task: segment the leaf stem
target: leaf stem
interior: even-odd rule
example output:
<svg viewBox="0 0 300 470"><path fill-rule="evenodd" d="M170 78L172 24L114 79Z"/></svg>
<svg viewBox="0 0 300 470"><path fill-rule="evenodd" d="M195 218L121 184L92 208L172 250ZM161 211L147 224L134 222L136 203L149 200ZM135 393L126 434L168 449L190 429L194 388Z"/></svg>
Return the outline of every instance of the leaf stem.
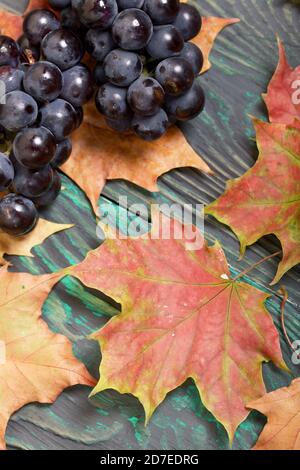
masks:
<svg viewBox="0 0 300 470"><path fill-rule="evenodd" d="M285 324L285 307L288 300L288 293L285 287L282 286L280 289L281 295L282 293L283 298L281 306L281 323L283 332L286 340L292 351L297 352L297 350L294 346L288 334Z"/></svg>
<svg viewBox="0 0 300 470"><path fill-rule="evenodd" d="M263 263L269 260L282 254L282 252L281 250L277 252L262 259L245 270L237 275L234 279L233 277L233 281L236 281L242 277L243 277L248 274L254 269Z"/></svg>

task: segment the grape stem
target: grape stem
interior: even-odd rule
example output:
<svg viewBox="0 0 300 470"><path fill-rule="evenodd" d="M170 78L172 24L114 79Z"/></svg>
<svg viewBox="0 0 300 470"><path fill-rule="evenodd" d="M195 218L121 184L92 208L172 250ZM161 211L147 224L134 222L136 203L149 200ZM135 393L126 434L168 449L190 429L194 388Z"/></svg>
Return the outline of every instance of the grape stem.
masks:
<svg viewBox="0 0 300 470"><path fill-rule="evenodd" d="M36 62L34 58L31 50L29 49L25 49L23 53L24 53L24 55L28 61L29 65L31 65L35 63Z"/></svg>
<svg viewBox="0 0 300 470"><path fill-rule="evenodd" d="M285 338L292 351L296 352L298 351L297 349L292 342L288 334L285 323L285 307L288 300L288 293L285 287L281 285L280 292L282 294L283 298L281 305L281 322L282 328L284 335ZM300 358L300 355L298 355L298 358Z"/></svg>

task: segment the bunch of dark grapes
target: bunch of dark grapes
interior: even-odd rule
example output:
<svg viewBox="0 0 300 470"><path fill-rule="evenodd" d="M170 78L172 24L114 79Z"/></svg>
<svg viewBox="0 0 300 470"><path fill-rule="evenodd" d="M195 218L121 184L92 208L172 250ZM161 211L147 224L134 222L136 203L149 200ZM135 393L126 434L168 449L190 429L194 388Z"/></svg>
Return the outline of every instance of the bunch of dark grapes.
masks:
<svg viewBox="0 0 300 470"><path fill-rule="evenodd" d="M142 139L150 141L160 138L172 124L194 118L203 110L205 99L203 90L196 79L203 66L203 56L199 48L190 41L201 29L201 16L196 8L176 0L49 0L50 9L33 10L24 18L23 35L16 41L6 36L0 36L0 143L9 142L9 156L0 152L0 193L5 193L0 202L0 230L16 236L24 235L34 228L38 219L38 210L52 203L58 195L61 187L61 180L58 169L71 155L72 147L70 136L80 125L83 119L83 105L93 98L96 86L96 106L110 127L120 132L133 131ZM93 74L82 61L86 50L96 62Z"/></svg>
<svg viewBox="0 0 300 470"><path fill-rule="evenodd" d="M24 235L33 229L37 223L39 209L52 203L58 195L61 187L61 180L58 169L71 155L72 147L70 136L81 123L83 116L82 106L94 95L93 77L88 67L81 63L84 52L83 42L86 31L81 25L75 12L71 8L71 2L64 0L54 0L49 3L54 8L64 8L60 18L50 10L34 10L24 18L23 34L17 42L6 36L0 36L0 132L1 142L9 142L9 156L0 152L0 191L6 194L0 201L0 230L16 236Z"/></svg>
<svg viewBox="0 0 300 470"><path fill-rule="evenodd" d="M110 127L121 132L132 130L141 138L150 141L160 138L166 131L168 127L178 121L185 121L195 118L204 108L204 92L196 79L203 66L203 56L201 50L190 41L201 30L202 20L198 10L193 6L173 0L72 0L69 2L52 1L52 4L65 3L71 4L73 10L80 19L82 26L88 29L85 38L85 46L87 51L97 62L94 74L95 81L99 89L96 95L96 106Z"/></svg>

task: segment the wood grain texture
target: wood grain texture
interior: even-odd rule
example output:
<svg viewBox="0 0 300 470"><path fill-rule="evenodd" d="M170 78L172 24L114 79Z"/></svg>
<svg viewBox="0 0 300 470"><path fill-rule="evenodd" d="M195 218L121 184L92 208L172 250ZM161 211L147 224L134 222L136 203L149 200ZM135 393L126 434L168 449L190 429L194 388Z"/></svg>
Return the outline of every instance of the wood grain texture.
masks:
<svg viewBox="0 0 300 470"><path fill-rule="evenodd" d="M212 56L213 67L201 80L207 95L206 111L191 123L182 124L182 130L193 147L215 171L215 176L206 176L192 169L170 172L159 179L160 192L152 194L124 181L111 181L105 188L103 202L113 210L120 195L127 195L129 203L171 202L190 203L209 203L222 193L227 179L242 175L255 161L257 154L250 114L266 120L266 111L260 96L264 92L277 64L278 55L275 35L277 32L285 44L290 62L294 66L299 64L299 35L300 7L296 2L283 0L196 0L204 16L241 17L241 23L225 30L218 38ZM77 387L64 392L53 406L29 405L14 415L9 424L6 439L10 449L228 449L228 441L224 430L202 405L193 382L189 382L170 394L155 414L149 426L145 430L142 406L133 398L108 391L97 397L97 408L87 400L88 389ZM96 237L96 226L89 203L76 185L64 177L64 189L53 207L42 215L58 223L73 223L77 226L53 237L35 250L35 259L7 257L13 264L13 270L40 273L50 272L82 260L89 249L94 248L102 242ZM85 340L87 335L104 324L110 317L118 312L119 306L100 294L83 288L78 281L68 278L58 285L45 304L43 314L51 329L66 335L74 343L74 351L85 363L91 372L97 373L100 354L96 343ZM232 232L211 218L206 221L206 236L209 241L221 240L234 274L263 257L278 250L278 241L270 236L248 249L244 259L238 262L239 246ZM290 296L286 316L287 329L292 339L300 339L300 301L299 288L300 270L297 266L281 281L288 289ZM268 307L282 336L279 319L280 300L276 287L269 288L278 260L272 260L252 272L248 280L263 290L274 293L268 302ZM255 442L266 418L254 411L239 428L234 443L234 449L249 449ZM269 391L289 383L291 378L271 365L264 365L264 378ZM292 377L300 376L300 368L291 363L291 352L282 338L282 347L286 361L292 371ZM19 5L19 0L10 0L9 4Z"/></svg>

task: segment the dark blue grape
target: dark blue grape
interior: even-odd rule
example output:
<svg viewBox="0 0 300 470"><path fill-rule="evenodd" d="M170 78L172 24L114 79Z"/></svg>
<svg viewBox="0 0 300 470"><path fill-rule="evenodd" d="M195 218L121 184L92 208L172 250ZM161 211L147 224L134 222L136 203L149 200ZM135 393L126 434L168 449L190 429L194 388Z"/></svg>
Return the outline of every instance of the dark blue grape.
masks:
<svg viewBox="0 0 300 470"><path fill-rule="evenodd" d="M126 132L130 130L131 128L132 117L130 114L130 116L120 119L113 120L111 119L105 118L105 120L108 126L112 129L118 132Z"/></svg>
<svg viewBox="0 0 300 470"><path fill-rule="evenodd" d="M63 73L63 83L64 83L60 97L71 103L75 107L79 107L88 102L93 95L94 90L93 85L93 80L92 75L88 67L83 64L79 64L64 72Z"/></svg>
<svg viewBox="0 0 300 470"><path fill-rule="evenodd" d="M14 194L9 194L0 200L0 229L11 235L20 236L27 234L34 228L38 220L38 213L35 206L32 201L22 196Z"/></svg>
<svg viewBox="0 0 300 470"><path fill-rule="evenodd" d="M70 30L75 34L82 39L85 36L86 32L86 27L81 23L80 18L77 12L77 11L70 7L64 9L60 12L60 16L61 28Z"/></svg>
<svg viewBox="0 0 300 470"><path fill-rule="evenodd" d="M6 94L3 98L6 103L0 104L0 123L3 127L9 131L16 132L25 127L32 125L36 121L38 113L38 109L36 101L32 97L25 93L21 91L14 91Z"/></svg>
<svg viewBox="0 0 300 470"><path fill-rule="evenodd" d="M4 35L0 35L0 66L5 65L9 65L13 67L17 67L19 63L20 55L20 50L18 45L13 39L9 37Z"/></svg>
<svg viewBox="0 0 300 470"><path fill-rule="evenodd" d="M128 86L141 75L143 67L140 57L135 53L127 51L120 49L115 49L108 54L105 59L104 64L104 68L105 74L108 79L111 83L115 85L124 87Z"/></svg>
<svg viewBox="0 0 300 470"><path fill-rule="evenodd" d="M170 117L180 121L186 121L194 118L202 112L204 108L205 102L205 97L204 92L201 86L195 81L191 89L182 95L177 97L167 97L165 107L166 111Z"/></svg>
<svg viewBox="0 0 300 470"><path fill-rule="evenodd" d="M159 64L156 69L155 76L158 81L163 87L167 94L177 96L183 93L191 87L194 81L194 74L193 69L191 64L184 59L180 57L172 57L167 59L166 59Z"/></svg>
<svg viewBox="0 0 300 470"><path fill-rule="evenodd" d="M144 4L144 0L117 0L119 10L123 10L133 8L143 9L142 8Z"/></svg>
<svg viewBox="0 0 300 470"><path fill-rule="evenodd" d="M88 27L99 27L103 29L109 28L112 24L118 12L118 8L116 0L72 0L72 7L76 10L78 14L81 19L82 23Z"/></svg>
<svg viewBox="0 0 300 470"><path fill-rule="evenodd" d="M203 67L204 59L202 52L199 48L198 46L193 43L189 42L188 42L184 44L184 47L181 53L180 52L180 57L184 58L186 61L190 63L193 69L195 76L199 75Z"/></svg>
<svg viewBox="0 0 300 470"><path fill-rule="evenodd" d="M60 98L48 104L47 104L40 108L39 118L40 124L50 130L54 136L57 142L59 142L63 140L67 137L76 129L77 123L77 116L76 111L72 105L68 102Z"/></svg>
<svg viewBox="0 0 300 470"><path fill-rule="evenodd" d="M54 13L48 10L42 9L32 11L26 15L23 24L23 30L25 35L28 39L31 44L35 46L38 46L46 35L50 32L55 30L59 28L60 24Z"/></svg>
<svg viewBox="0 0 300 470"><path fill-rule="evenodd" d="M51 132L46 127L32 127L30 128L26 128L19 132L16 136L13 143L13 152L17 161L24 166L31 169L38 169L49 163L54 157L56 149L56 144L55 139Z"/></svg>
<svg viewBox="0 0 300 470"><path fill-rule="evenodd" d="M79 38L69 30L65 29L58 29L58 30L51 32L43 39L41 47L44 56L46 60L55 64L63 71L68 69L78 64L82 58L84 53L82 44Z"/></svg>
<svg viewBox="0 0 300 470"><path fill-rule="evenodd" d="M53 180L52 184L49 189L40 196L33 198L32 199L36 207L41 208L42 208L46 207L50 205L55 201L59 194L61 189L61 178L59 174L56 170L53 170Z"/></svg>
<svg viewBox="0 0 300 470"><path fill-rule="evenodd" d="M153 31L153 26L150 17L143 11L135 8L122 11L115 20L112 27L112 33L114 41L123 49L130 50L139 50L144 48L150 41Z"/></svg>
<svg viewBox="0 0 300 470"><path fill-rule="evenodd" d="M55 100L60 94L63 88L63 77L59 68L51 62L42 61L34 64L27 68L23 82L25 91L40 102L47 102Z"/></svg>
<svg viewBox="0 0 300 470"><path fill-rule="evenodd" d="M87 52L96 60L100 62L104 60L108 53L117 47L114 41L110 32L104 31L100 28L93 28L88 31L85 40L85 44Z"/></svg>
<svg viewBox="0 0 300 470"><path fill-rule="evenodd" d="M22 89L23 80L24 76L24 72L18 68L14 68L10 66L0 66L0 81L1 85L0 90L0 95L3 96L3 94L9 93L13 91L20 90Z"/></svg>
<svg viewBox="0 0 300 470"><path fill-rule="evenodd" d="M102 86L98 91L96 95L96 105L99 112L109 119L115 119L126 118L131 115L131 111L127 102L127 89L115 86L107 83Z"/></svg>
<svg viewBox="0 0 300 470"><path fill-rule="evenodd" d="M8 189L12 182L14 178L14 174L15 174L13 165L9 158L7 158L4 154L0 153L0 191L4 191Z"/></svg>
<svg viewBox="0 0 300 470"><path fill-rule="evenodd" d="M184 46L184 41L182 35L179 30L172 25L166 25L164 26L158 26L154 28L153 34L151 39L146 49L149 55L153 58L158 59L162 59L178 55L180 54Z"/></svg>
<svg viewBox="0 0 300 470"><path fill-rule="evenodd" d="M150 17L154 25L158 25L163 24L168 24L172 23L175 19L179 11L180 4L179 0L145 0L143 9Z"/></svg>
<svg viewBox="0 0 300 470"><path fill-rule="evenodd" d="M84 114L83 107L79 106L79 107L74 108L76 113L76 129L80 127L84 119Z"/></svg>
<svg viewBox="0 0 300 470"><path fill-rule="evenodd" d="M176 18L173 23L181 32L183 36L185 41L188 41L196 36L201 31L202 21L201 16L199 12L193 5L187 4L180 4L179 12Z"/></svg>
<svg viewBox="0 0 300 470"><path fill-rule="evenodd" d="M153 115L157 113L164 102L165 93L163 89L159 83L154 79L150 77L142 77L137 80L129 87L128 94L128 101L130 106L134 113L139 114L145 116L149 116Z"/></svg>
<svg viewBox="0 0 300 470"><path fill-rule="evenodd" d="M49 5L54 9L62 10L63 9L71 6L71 0L49 0Z"/></svg>
<svg viewBox="0 0 300 470"><path fill-rule="evenodd" d="M104 67L102 63L97 63L94 70L94 78L95 84L99 87L106 83L108 81L106 76L105 74Z"/></svg>
<svg viewBox="0 0 300 470"><path fill-rule="evenodd" d="M31 170L26 168L19 164L16 169L15 177L13 183L12 188L15 193L20 194L28 198L32 198L40 196L48 190L52 186L53 182L53 170L50 165L45 166L37 170Z"/></svg>
<svg viewBox="0 0 300 470"><path fill-rule="evenodd" d="M164 135L167 129L168 125L168 117L166 113L161 109L155 115L147 117L143 117L139 115L135 115L132 121L132 127L134 131L138 136L147 141L152 141L158 139Z"/></svg>
<svg viewBox="0 0 300 470"><path fill-rule="evenodd" d="M72 151L72 145L71 140L68 138L57 144L55 155L51 162L51 166L54 168L57 168L61 166L70 158Z"/></svg>

